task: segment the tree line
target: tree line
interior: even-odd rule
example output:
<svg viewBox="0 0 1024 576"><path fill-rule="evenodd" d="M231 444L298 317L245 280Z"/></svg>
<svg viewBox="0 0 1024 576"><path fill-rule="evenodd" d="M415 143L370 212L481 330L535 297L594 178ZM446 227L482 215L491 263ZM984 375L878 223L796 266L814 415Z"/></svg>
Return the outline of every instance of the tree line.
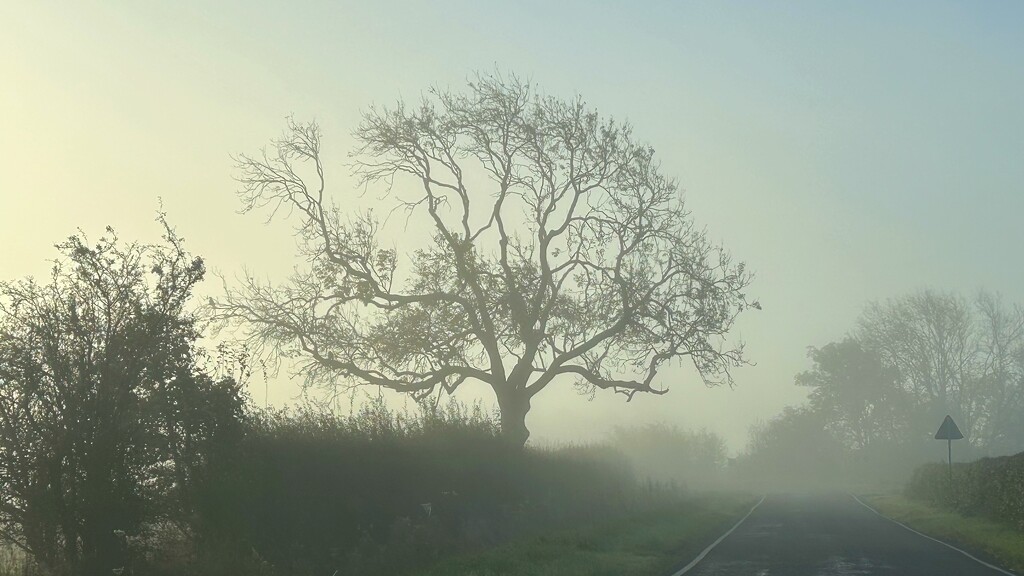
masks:
<svg viewBox="0 0 1024 576"><path fill-rule="evenodd" d="M966 438L955 447L960 459L1024 451L1024 307L1009 304L996 294L984 291L971 299L958 294L926 290L867 305L853 330L841 340L808 350L811 368L796 376L796 384L809 389L808 405L786 410L781 416L753 430L747 463L796 471L801 475L850 477L904 478L916 464L946 456L932 437L946 414L953 416Z"/></svg>

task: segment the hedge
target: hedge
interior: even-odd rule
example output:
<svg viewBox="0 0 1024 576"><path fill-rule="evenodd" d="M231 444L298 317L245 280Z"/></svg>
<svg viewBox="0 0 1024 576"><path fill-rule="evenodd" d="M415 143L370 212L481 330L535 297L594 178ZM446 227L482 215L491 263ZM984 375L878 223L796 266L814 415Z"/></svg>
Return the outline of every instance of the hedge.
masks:
<svg viewBox="0 0 1024 576"><path fill-rule="evenodd" d="M402 574L456 552L489 546L540 528L602 520L627 510L637 497L634 473L621 454L606 448L520 449L502 440L494 422L485 416L454 412L404 416L377 405L349 418L313 413L268 415L257 423L231 459L218 463L200 506L205 569L192 572L216 574L215 564L238 573L242 557L252 557L262 568L259 574L365 576Z"/></svg>
<svg viewBox="0 0 1024 576"><path fill-rule="evenodd" d="M954 510L965 515L976 515L1007 523L1024 531L1024 452L1012 456L985 458L970 463L954 464L951 476L947 464L929 464L919 467L914 473L906 491L909 497Z"/></svg>

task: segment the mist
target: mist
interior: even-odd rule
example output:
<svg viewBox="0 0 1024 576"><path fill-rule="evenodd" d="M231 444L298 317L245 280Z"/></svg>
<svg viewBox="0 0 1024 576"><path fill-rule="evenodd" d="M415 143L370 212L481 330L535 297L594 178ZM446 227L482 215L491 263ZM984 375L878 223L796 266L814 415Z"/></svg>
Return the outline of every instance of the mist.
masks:
<svg viewBox="0 0 1024 576"><path fill-rule="evenodd" d="M617 574L700 571L684 562L738 519L807 507L848 515L844 495L899 522L932 511L983 517L1016 535L1022 519L1001 510L1015 506L1024 433L1024 268L1016 264L1024 241L1024 128L1023 9L1011 4L904 3L776 7L742 3L565 3L317 4L294 6L56 4L43 2L4 7L0 23L5 81L0 106L0 453L14 463L0 472L0 541L40 574L78 574L136 570L268 570L267 574L467 573L495 567L473 554L497 554L528 539L618 542L612 531L549 537L545 529L610 524L690 534L643 568L624 558ZM964 536L967 551L985 550L1010 570L1024 566L1024 551L1001 552ZM947 440L938 429L948 416L962 437Z"/></svg>

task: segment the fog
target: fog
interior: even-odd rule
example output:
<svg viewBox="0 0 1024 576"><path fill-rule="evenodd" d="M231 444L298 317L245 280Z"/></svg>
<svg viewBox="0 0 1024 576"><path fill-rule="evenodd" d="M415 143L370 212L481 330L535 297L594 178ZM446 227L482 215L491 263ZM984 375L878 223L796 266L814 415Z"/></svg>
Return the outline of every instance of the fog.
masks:
<svg viewBox="0 0 1024 576"><path fill-rule="evenodd" d="M663 490L907 490L974 513L996 489L973 484L972 499L953 499L938 477L977 479L1024 451L1024 162L1024 45L1019 38L1024 6L1010 3L823 3L782 7L743 2L404 3L61 3L19 2L0 8L0 329L0 344L19 342L28 302L48 302L77 324L80 303L116 285L147 306L184 314L175 292L192 303L181 344L214 366L194 384L229 422L247 406L246 473L260 476L287 467L300 485L307 474L361 490L414 461L434 492L375 496L373 514L348 501L329 512L356 518L344 538L406 538L426 497L443 511L461 479L511 478L503 495L467 493L456 520L482 526L471 546L503 542L544 522L586 519L596 501L620 511L656 502ZM260 520L281 530L245 536L265 543L297 529L317 531L276 508ZM355 550L342 570L388 571L372 553ZM0 349L0 383L20 382L14 359L33 355ZM367 457L381 466L354 480L336 461ZM965 436L948 444L933 437L948 414ZM277 489L268 484L237 496L238 511ZM565 507L548 507L524 487L537 485ZM56 321L49 327L63 348L75 332ZM0 530L25 531L25 521L2 516ZM387 536L357 532L373 522L387 523ZM595 479L576 494L571 481L584 475ZM548 516L516 516L534 504ZM224 393L217 378L245 386ZM644 497L621 496L643 484ZM14 407L28 391L7 394Z"/></svg>
<svg viewBox="0 0 1024 576"><path fill-rule="evenodd" d="M350 203L358 192L344 167L361 110L401 98L414 100L430 86L459 87L475 71L499 68L526 76L551 95L567 98L579 94L602 114L630 120L639 139L653 144L666 174L679 180L695 220L756 274L751 291L764 311L741 315L734 331L755 365L735 370L735 389L707 389L691 371L668 367L658 379L672 390L666 397L637 396L628 406L615 396L599 395L589 404L565 389L546 390L529 415L535 438L555 441L596 438L615 426L655 421L714 429L725 437L733 454L743 449L750 426L802 401L806 391L793 385L793 376L807 368L806 349L843 338L867 303L930 288L971 295L981 288L1002 293L1010 303L1024 300L1021 267L1009 265L1024 237L1016 217L1024 207L1020 101L1023 80L1012 25L1018 8L1007 5L976 14L959 5L819 6L797 11L765 11L762 7L656 4L638 10L625 4L545 6L543 19L522 11L455 3L428 8L393 5L246 9L197 3L180 7L31 4L6 7L2 35L5 75L0 155L2 278L45 272L52 244L77 229L94 232L112 224L124 237L155 238L151 221L159 198L172 221L211 267L231 277L245 268L279 279L296 263L290 225L280 221L264 227L261 216L239 216L230 154L254 151L282 132L286 115L321 123L333 197ZM294 381L281 376L266 389L271 403L286 403L299 392Z"/></svg>

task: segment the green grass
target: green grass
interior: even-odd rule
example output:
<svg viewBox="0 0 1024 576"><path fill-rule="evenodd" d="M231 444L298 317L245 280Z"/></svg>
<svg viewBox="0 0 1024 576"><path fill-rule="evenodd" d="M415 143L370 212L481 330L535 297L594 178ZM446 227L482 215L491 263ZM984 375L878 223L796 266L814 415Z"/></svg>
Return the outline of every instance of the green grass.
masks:
<svg viewBox="0 0 1024 576"><path fill-rule="evenodd" d="M977 551L996 560L997 564L1018 572L1024 572L1024 532L995 521L979 517L967 516L894 494L864 496L867 503L886 516L930 536L972 552Z"/></svg>
<svg viewBox="0 0 1024 576"><path fill-rule="evenodd" d="M690 559L749 510L756 500L751 495L716 493L651 508L613 521L557 531L519 540L478 553L449 558L425 572L416 572L425 576L625 576L665 576L672 567Z"/></svg>

